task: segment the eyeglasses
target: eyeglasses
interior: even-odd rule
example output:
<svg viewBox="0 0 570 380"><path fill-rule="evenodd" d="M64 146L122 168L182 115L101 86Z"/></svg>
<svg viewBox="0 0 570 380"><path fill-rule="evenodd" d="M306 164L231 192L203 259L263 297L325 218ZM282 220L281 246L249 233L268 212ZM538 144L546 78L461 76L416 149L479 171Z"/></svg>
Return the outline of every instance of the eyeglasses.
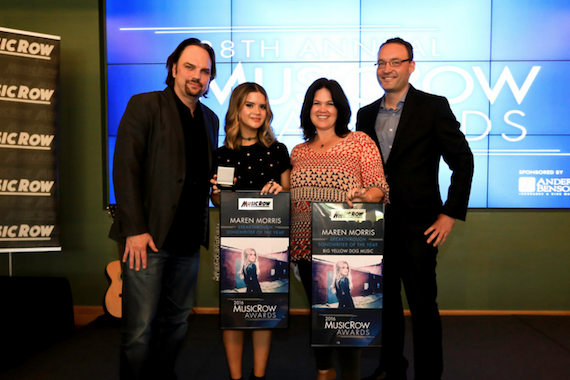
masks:
<svg viewBox="0 0 570 380"><path fill-rule="evenodd" d="M410 59L400 60L393 60L388 62L382 61L378 61L378 62L374 64L379 68L383 68L388 64L392 67L397 67L401 66L402 63L409 61L411 62L412 61L411 57Z"/></svg>

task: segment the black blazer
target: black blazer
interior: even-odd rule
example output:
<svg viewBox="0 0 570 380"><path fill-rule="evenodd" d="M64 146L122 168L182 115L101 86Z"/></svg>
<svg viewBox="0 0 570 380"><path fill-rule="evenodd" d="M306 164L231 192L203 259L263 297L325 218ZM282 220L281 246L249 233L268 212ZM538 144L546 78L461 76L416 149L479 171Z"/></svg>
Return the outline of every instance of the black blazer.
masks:
<svg viewBox="0 0 570 380"><path fill-rule="evenodd" d="M404 219L413 218L415 222L421 224L420 229L432 224L441 212L456 219L465 220L473 172L473 155L463 134L445 98L420 91L410 85L403 109L393 145L388 159L384 166L385 175L390 188L390 208ZM356 129L367 133L376 143L380 149L378 139L374 128L381 101L380 99L360 109L357 115ZM442 156L453 172L447 200L443 206L439 190L438 174L440 157Z"/></svg>
<svg viewBox="0 0 570 380"><path fill-rule="evenodd" d="M116 241L124 243L127 237L149 232L157 247L161 248L171 227L182 191L186 175L185 141L178 109L175 100L175 93L171 87L162 91L139 94L131 98L119 126L114 156L113 175L117 205L116 215L109 236ZM219 119L209 108L199 103L202 108L204 124L208 139L208 152L203 162L208 164L210 173L212 165L212 154L217 145L219 124ZM203 215L196 215L203 219L206 227L202 245L208 246L208 206L209 198L205 197L195 201L203 203Z"/></svg>

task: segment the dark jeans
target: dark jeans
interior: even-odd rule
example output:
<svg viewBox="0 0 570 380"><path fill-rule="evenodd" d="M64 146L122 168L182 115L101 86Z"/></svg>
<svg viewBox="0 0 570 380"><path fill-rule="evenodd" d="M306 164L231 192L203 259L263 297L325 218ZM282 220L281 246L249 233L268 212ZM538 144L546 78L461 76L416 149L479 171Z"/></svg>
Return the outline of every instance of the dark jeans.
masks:
<svg viewBox="0 0 570 380"><path fill-rule="evenodd" d="M360 380L360 361L361 357L359 348L334 348L314 348L317 369L322 370L330 369L334 367L333 358L334 352L336 351L341 370L341 375L343 380ZM309 305L312 306L312 263L305 260L297 261L302 282L309 301Z"/></svg>
<svg viewBox="0 0 570 380"><path fill-rule="evenodd" d="M390 378L405 379L408 363L403 354L404 346L405 324L401 294L401 282L403 285L412 316L414 354L414 371L416 380L437 380L441 378L443 369L441 321L437 304L436 263L437 249L426 242L427 238L419 229L412 231L408 229L403 221L394 220L387 217L383 274L383 287L384 291L382 355L380 361L380 367L386 371Z"/></svg>
<svg viewBox="0 0 570 380"><path fill-rule="evenodd" d="M174 369L177 352L187 333L187 319L192 309L200 257L199 249L188 256L177 256L163 250L147 254L147 268L139 271L129 269L127 265L123 265L123 308L121 338L120 375L122 380L141 379L177 379Z"/></svg>

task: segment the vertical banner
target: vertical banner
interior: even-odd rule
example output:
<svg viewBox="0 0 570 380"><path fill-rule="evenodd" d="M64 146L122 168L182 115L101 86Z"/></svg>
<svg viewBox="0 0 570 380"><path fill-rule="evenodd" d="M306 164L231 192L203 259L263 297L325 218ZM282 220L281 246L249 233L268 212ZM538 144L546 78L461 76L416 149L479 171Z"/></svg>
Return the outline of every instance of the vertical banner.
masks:
<svg viewBox="0 0 570 380"><path fill-rule="evenodd" d="M0 252L45 251L60 250L57 209L58 197L58 167L56 147L56 138L58 118L57 106L59 78L60 48L60 37L10 29L0 27Z"/></svg>
<svg viewBox="0 0 570 380"><path fill-rule="evenodd" d="M312 256L313 286L311 312L312 334L311 341L312 347L334 346L357 347L367 346L376 347L381 345L382 309L383 300L382 278L384 229L384 205L377 203L356 203L352 209L345 203L312 203Z"/></svg>
<svg viewBox="0 0 570 380"><path fill-rule="evenodd" d="M221 328L236 329L286 328L288 324L289 296L289 242L290 196L289 192L282 192L276 195L261 196L259 191L222 191L221 196L220 225L220 318Z"/></svg>

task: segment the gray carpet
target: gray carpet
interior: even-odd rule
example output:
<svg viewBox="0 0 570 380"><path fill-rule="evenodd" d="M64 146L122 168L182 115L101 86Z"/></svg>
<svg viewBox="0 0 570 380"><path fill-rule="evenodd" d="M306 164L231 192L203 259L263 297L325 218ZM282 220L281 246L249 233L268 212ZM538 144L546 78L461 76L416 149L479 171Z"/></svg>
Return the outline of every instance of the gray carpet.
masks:
<svg viewBox="0 0 570 380"><path fill-rule="evenodd" d="M445 368L443 378L449 380L500 380L521 379L566 380L570 378L570 317L540 316L443 316ZM0 375L1 380L84 380L118 380L119 325L116 320L101 317L70 337ZM192 315L190 319L190 330L178 363L179 379L225 380L229 378L217 315ZM267 374L267 380L313 380L317 377L312 352L309 346L309 317L292 315L289 330L275 330ZM378 349L362 349L362 376L372 373L378 362ZM252 367L251 341L247 339L244 353L244 376L248 376ZM407 357L411 359L411 338L407 335L406 346ZM409 361L408 379L413 379L413 360Z"/></svg>

